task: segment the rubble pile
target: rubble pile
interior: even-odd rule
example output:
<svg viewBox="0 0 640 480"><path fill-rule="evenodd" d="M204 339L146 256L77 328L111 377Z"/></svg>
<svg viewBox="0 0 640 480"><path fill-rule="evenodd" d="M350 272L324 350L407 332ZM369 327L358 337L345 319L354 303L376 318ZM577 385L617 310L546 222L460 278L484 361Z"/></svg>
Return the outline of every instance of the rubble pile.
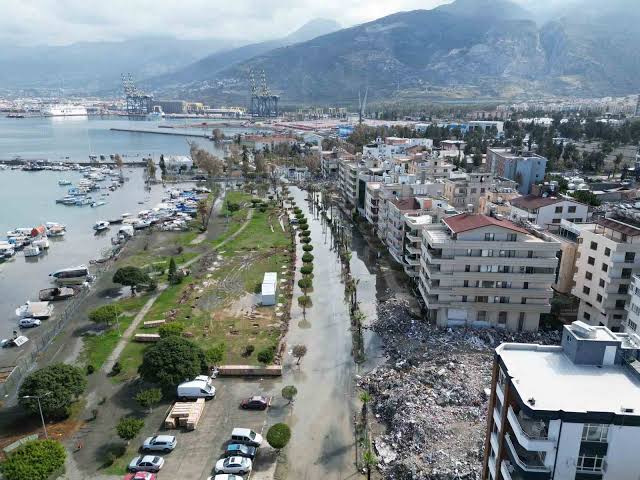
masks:
<svg viewBox="0 0 640 480"><path fill-rule="evenodd" d="M491 375L493 349L502 342L559 343L559 332L513 334L496 330L440 329L412 316L408 306L404 301L392 299L380 304L376 322L371 326L383 339L390 361L359 380L359 386L372 394L372 410L377 419L387 427L387 432L374 438L374 443L380 461L379 466L385 478L397 480L414 479L481 479L481 469Z"/></svg>

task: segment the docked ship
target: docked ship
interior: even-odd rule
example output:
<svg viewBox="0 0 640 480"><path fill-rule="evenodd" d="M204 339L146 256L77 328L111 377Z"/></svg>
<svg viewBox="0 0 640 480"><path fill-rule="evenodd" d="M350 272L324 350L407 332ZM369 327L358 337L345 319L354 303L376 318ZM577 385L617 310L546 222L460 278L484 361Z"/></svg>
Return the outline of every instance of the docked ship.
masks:
<svg viewBox="0 0 640 480"><path fill-rule="evenodd" d="M86 116L88 115L86 107L81 105L67 104L54 104L45 106L41 110L41 114L48 117L59 116Z"/></svg>

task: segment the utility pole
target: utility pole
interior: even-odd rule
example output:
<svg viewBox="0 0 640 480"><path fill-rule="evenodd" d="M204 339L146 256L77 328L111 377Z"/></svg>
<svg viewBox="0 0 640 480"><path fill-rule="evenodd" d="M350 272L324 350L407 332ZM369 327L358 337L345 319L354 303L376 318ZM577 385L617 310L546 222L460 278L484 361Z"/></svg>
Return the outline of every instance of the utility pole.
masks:
<svg viewBox="0 0 640 480"><path fill-rule="evenodd" d="M51 394L51 392L49 391L41 395L29 395L21 397L21 398L26 399L30 399L34 398L37 399L38 406L41 419L44 432L45 436L45 439L49 439L44 418L43 413L41 406L41 398L43 398Z"/></svg>

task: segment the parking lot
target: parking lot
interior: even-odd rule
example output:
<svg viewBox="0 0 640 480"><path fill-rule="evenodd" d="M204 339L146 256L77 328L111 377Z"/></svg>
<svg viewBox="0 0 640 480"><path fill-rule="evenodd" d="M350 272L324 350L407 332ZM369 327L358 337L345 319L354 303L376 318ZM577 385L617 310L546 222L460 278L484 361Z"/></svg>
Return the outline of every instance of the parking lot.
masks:
<svg viewBox="0 0 640 480"><path fill-rule="evenodd" d="M203 415L195 431L187 431L183 429L167 430L158 430L158 433L175 435L177 439L177 447L173 452L164 455L165 463L158 475L158 479L168 479L187 478L195 480L205 480L212 475L216 461L220 458L229 442L231 432L234 427L249 428L264 436L269 426L282 420L290 413L286 402L280 395L280 379L254 380L228 379L220 378L213 381L216 388L216 398L206 403ZM265 411L247 411L239 408L240 400L257 394L262 394L274 397L271 407ZM273 459L266 457L263 446L258 452L254 465L252 476L257 476L260 472L268 469Z"/></svg>

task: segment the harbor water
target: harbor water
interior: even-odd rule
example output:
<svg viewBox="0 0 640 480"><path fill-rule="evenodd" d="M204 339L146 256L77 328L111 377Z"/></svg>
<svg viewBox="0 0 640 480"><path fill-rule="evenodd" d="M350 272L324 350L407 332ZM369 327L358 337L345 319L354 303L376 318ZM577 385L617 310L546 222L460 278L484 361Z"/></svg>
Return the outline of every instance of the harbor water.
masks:
<svg viewBox="0 0 640 480"><path fill-rule="evenodd" d="M0 240L5 240L7 231L20 227L31 227L49 222L58 222L67 226L67 234L61 238L50 238L50 248L38 257L26 257L19 251L13 258L0 264L0 339L10 336L17 326L16 307L28 300L37 300L39 290L51 286L49 274L58 269L81 264L89 264L90 260L100 258L103 251L108 248L115 229L96 235L92 228L96 221L119 217L124 212L135 214L141 210L153 207L163 198L164 190L161 185L153 186L150 192L144 190L143 168L124 168L124 174L129 180L114 192L103 189L90 193L95 200L105 201L104 205L94 208L88 206L67 206L55 203L56 199L64 196L70 186L58 186L58 180L68 180L75 184L82 178L82 173L74 171L49 171L29 172L18 170L0 170ZM152 156L158 161L160 154L188 154L189 148L185 137L123 132L114 132L110 128L157 129L158 122L131 121L124 119L68 118L30 118L16 119L0 118L0 162L19 157L23 159L46 159L50 161L87 162L90 155L108 155L118 153L125 159L139 160L143 157ZM215 153L221 154L210 140L202 138L192 138L201 146ZM176 125L197 122L191 119L164 123ZM224 128L225 134L231 136L244 130ZM198 133L210 133L210 126L206 131L194 129ZM100 196L104 192L108 192L109 196ZM109 185L107 180L101 186Z"/></svg>

